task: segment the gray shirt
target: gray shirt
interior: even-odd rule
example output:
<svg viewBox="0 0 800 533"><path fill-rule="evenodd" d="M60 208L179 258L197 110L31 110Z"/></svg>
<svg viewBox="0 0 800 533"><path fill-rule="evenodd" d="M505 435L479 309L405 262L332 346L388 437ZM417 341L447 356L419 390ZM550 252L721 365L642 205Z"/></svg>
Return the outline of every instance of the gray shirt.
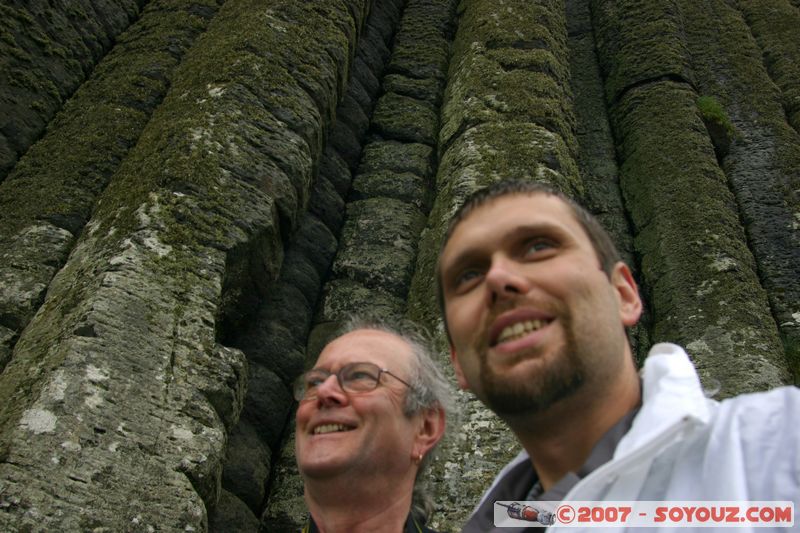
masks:
<svg viewBox="0 0 800 533"><path fill-rule="evenodd" d="M499 501L561 501L573 486L600 466L612 459L614 451L622 437L627 433L639 408L628 413L606 432L595 445L584 464L575 472L569 472L545 492L531 463L527 461L515 466L504 475L486 496L482 504L473 514L462 529L462 533L486 533L490 532L507 533L515 533L533 531L543 531L545 527L494 528L494 502Z"/></svg>

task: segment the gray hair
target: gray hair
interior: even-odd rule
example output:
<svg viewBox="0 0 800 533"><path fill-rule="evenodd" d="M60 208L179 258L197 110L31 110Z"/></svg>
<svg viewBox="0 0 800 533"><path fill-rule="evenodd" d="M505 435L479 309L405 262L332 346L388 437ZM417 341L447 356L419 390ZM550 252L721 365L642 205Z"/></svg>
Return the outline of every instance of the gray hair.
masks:
<svg viewBox="0 0 800 533"><path fill-rule="evenodd" d="M367 329L380 331L397 336L409 346L413 355L409 381L410 387L404 402L404 414L409 417L427 410L442 409L449 418L455 411L455 403L449 384L439 367L435 362L433 344L428 334L417 324L405 318L393 318L389 321L371 316L356 316L349 319L336 334L337 338L354 331ZM421 462L416 475L412 499L412 514L419 523L426 523L433 510L433 503L422 482L423 474L437 454L438 445L443 441L444 436L426 455Z"/></svg>

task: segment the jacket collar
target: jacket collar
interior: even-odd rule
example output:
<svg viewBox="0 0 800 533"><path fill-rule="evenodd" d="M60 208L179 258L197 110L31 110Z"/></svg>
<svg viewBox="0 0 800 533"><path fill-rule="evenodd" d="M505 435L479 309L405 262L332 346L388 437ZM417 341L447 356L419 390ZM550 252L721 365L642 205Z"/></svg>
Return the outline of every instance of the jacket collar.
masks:
<svg viewBox="0 0 800 533"><path fill-rule="evenodd" d="M704 397L701 385L693 364L684 350L675 344L660 343L652 347L642 370L642 406L632 425L631 430L620 442L614 454L615 458L622 457L658 436L666 429L683 422L691 421L698 424L705 424L711 419L711 405L716 403Z"/></svg>

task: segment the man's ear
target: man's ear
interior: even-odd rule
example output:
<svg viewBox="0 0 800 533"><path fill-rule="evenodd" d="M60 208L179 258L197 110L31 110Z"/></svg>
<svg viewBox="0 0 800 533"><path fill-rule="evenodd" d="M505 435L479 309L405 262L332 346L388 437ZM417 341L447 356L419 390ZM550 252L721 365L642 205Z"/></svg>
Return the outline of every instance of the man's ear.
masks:
<svg viewBox="0 0 800 533"><path fill-rule="evenodd" d="M628 266L622 262L617 262L614 266L611 275L611 282L615 289L615 293L618 299L620 316L622 323L626 326L634 326L638 321L642 312L642 304L637 285Z"/></svg>
<svg viewBox="0 0 800 533"><path fill-rule="evenodd" d="M446 415L444 409L440 407L422 410L422 419L417 431L415 440L414 453L415 456L424 455L440 441L444 434L446 423Z"/></svg>
<svg viewBox="0 0 800 533"><path fill-rule="evenodd" d="M455 348L451 342L450 344L450 355L451 361L453 365L455 373L459 387L463 390L469 390L469 386L465 378L460 364L458 360Z"/></svg>

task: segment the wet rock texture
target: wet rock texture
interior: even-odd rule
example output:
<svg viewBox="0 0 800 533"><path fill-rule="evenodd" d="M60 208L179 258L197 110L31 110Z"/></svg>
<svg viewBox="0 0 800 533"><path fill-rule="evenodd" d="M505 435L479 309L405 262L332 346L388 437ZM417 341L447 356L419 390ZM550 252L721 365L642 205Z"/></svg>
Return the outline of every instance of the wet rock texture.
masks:
<svg viewBox="0 0 800 533"><path fill-rule="evenodd" d="M635 270L648 306L645 322L632 333L640 355L653 342L669 340L686 346L708 386L719 385L721 397L798 381L800 352L800 4L794 0L268 0L79 0L61 3L9 1L0 6L0 435L0 531L296 531L307 516L293 454L291 383L352 313L411 317L436 334L441 365L448 367L447 347L435 302L434 264L447 219L469 192L505 176L547 182L580 200L602 220ZM458 392L461 413L429 476L437 530L457 530L501 464L518 451L513 436L469 394Z"/></svg>

